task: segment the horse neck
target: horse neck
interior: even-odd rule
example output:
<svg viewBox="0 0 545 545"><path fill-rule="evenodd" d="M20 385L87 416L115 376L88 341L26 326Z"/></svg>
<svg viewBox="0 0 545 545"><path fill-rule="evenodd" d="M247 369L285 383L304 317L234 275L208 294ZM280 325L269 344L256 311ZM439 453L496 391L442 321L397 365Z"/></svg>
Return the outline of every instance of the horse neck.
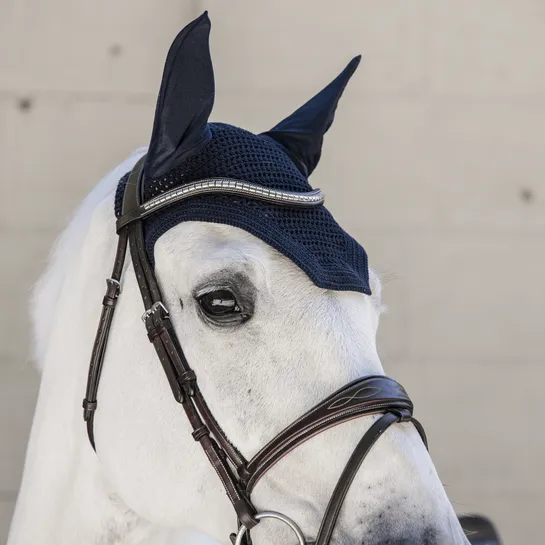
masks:
<svg viewBox="0 0 545 545"><path fill-rule="evenodd" d="M24 475L7 545L23 545L40 542L45 545L77 543L88 544L100 542L101 533L115 528L128 530L137 522L110 500L105 486L101 479L97 462L87 449L82 448L80 434L74 432L73 421L77 418L68 400L76 392L63 392L57 387L53 388L55 399L51 395L51 387L56 380L56 373L46 369L43 375L41 389L28 447Z"/></svg>
<svg viewBox="0 0 545 545"><path fill-rule="evenodd" d="M59 240L49 268L38 284L33 305L33 315L38 367L42 369L41 384L26 456L23 478L8 541L8 545L26 545L39 542L44 545L83 544L100 542L117 543L137 543L141 533L148 535L153 530L109 493L107 483L103 480L98 459L89 444L82 419L81 406L94 331L90 324L96 322L104 287L104 275L112 260L115 242L112 214L112 191L119 176L130 165L121 165L100 183L89 196ZM88 309L77 296L91 291L98 305ZM96 265L103 259L106 269ZM97 271L92 278L86 271Z"/></svg>
<svg viewBox="0 0 545 545"><path fill-rule="evenodd" d="M41 290L51 290L55 284L54 277L63 274L64 279L53 308L33 317L36 322L49 322L49 337L40 365L43 369L39 395L28 447L22 484L10 533L9 545L25 545L36 542L51 544L95 543L102 539L100 533L114 531L119 535L125 534L139 522L136 518L109 497L106 484L101 479L99 461L87 442L80 408L86 373L85 355L91 347L93 332L82 326L87 319L86 310L81 308L75 295L82 292L77 284L81 281L80 268L86 266L86 254L75 255L65 270L55 270L55 262L49 274L51 281L42 283ZM100 290L94 279L89 289Z"/></svg>
<svg viewBox="0 0 545 545"><path fill-rule="evenodd" d="M43 375L41 387L27 452L24 475L8 539L7 545L27 545L34 542L43 545L93 545L97 543L107 543L111 545L178 545L204 543L202 536L186 532L157 528L130 511L119 498L110 493L101 473L98 459L89 446L82 422L80 411L74 411L71 399L81 396L81 392L67 389L64 396L56 385L53 389L57 395L54 406L51 402L51 389L59 373L46 370Z"/></svg>

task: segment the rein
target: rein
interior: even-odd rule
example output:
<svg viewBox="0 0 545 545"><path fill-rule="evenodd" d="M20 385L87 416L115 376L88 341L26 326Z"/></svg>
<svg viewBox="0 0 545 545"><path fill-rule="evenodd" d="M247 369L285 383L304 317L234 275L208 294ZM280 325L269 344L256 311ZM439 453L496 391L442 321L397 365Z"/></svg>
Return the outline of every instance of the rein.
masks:
<svg viewBox="0 0 545 545"><path fill-rule="evenodd" d="M103 300L100 320L92 352L83 407L89 440L95 451L94 416L97 406L97 393L113 316L120 290L122 272L128 246L145 309L142 317L149 339L156 351L176 401L181 404L193 430L192 437L199 443L218 476L237 515L238 532L230 536L234 545L250 542L249 531L264 519L273 518L286 523L295 533L300 545L306 545L305 538L296 523L284 515L273 511L258 512L251 500L251 493L260 478L284 456L310 438L334 426L362 416L381 414L360 440L342 472L325 511L314 545L328 545L346 495L365 457L379 437L394 423L412 421L427 447L425 432L418 421L413 418L413 404L402 386L391 378L379 375L360 378L342 387L307 412L277 435L248 461L229 440L212 414L199 388L196 375L188 363L174 330L155 275L144 248L143 219L173 203L195 195L207 193L233 193L286 206L311 207L323 204L323 194L318 190L306 193L284 192L232 179L207 179L167 192L147 202L142 202L144 156L136 164L130 174L125 190L121 217L117 221L118 244L113 268Z"/></svg>

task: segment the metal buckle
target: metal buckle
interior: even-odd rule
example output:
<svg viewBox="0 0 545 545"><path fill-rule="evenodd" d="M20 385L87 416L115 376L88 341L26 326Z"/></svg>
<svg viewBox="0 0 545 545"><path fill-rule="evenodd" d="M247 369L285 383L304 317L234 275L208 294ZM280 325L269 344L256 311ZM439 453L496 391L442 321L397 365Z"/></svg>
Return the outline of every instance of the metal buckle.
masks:
<svg viewBox="0 0 545 545"><path fill-rule="evenodd" d="M121 286L119 281L113 278L108 278L107 277L106 282L108 286L112 284L116 287L116 296L120 294L121 292Z"/></svg>
<svg viewBox="0 0 545 545"><path fill-rule="evenodd" d="M259 521L259 520L269 518L280 520L290 527L296 535L299 545L306 545L304 536L298 525L291 519L285 515L275 511L265 511L255 514L254 518ZM239 529L234 540L234 545L241 545L244 536L248 528L242 525Z"/></svg>
<svg viewBox="0 0 545 545"><path fill-rule="evenodd" d="M151 316L154 312L160 308L164 313L165 317L169 317L169 313L167 309L161 301L157 301L159 302L154 303L151 307L142 314L141 318L144 323L146 323L147 318Z"/></svg>

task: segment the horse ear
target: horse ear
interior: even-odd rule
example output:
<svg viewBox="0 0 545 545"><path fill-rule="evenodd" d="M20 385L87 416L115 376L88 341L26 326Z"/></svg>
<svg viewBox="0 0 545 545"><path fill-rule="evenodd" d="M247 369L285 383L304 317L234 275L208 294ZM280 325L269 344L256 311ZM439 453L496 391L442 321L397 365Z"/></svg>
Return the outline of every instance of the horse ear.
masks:
<svg viewBox="0 0 545 545"><path fill-rule="evenodd" d="M332 124L338 102L348 82L358 66L362 56L354 57L343 71L325 88L300 108L269 131L262 134L273 139L283 147L302 173L306 176L310 175L318 163L320 158L324 135Z"/></svg>
<svg viewBox="0 0 545 545"><path fill-rule="evenodd" d="M189 24L178 34L170 48L166 60L156 108L152 134L145 165L145 173L147 178L158 178L179 164L187 157L202 148L212 136L207 124L214 103L214 78L209 46L210 21L206 10L201 16Z"/></svg>

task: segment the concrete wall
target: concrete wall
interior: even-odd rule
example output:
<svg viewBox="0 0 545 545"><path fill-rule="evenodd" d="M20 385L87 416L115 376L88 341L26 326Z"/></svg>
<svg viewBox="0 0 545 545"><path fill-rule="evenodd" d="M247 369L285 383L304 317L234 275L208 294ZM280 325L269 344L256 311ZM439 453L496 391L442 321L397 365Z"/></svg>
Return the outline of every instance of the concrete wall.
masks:
<svg viewBox="0 0 545 545"><path fill-rule="evenodd" d="M383 320L379 343L387 372L406 384L431 439L431 451L451 498L459 513L481 512L492 517L508 544L541 542L545 494L542 384L545 377L545 254L545 152L545 5L538 0L448 0L254 2L249 0L171 1L0 0L0 289L0 543L4 540L16 496L38 382L28 355L27 306L29 290L41 270L50 246L75 206L99 178L137 146L148 142L156 93L167 48L178 29L207 7L213 22L213 53L217 78L217 99L214 118L258 131L267 129L329 81L355 53L365 57L341 104L313 182L327 191L329 205L342 224L367 247L372 264L386 278L385 298L391 312Z"/></svg>

